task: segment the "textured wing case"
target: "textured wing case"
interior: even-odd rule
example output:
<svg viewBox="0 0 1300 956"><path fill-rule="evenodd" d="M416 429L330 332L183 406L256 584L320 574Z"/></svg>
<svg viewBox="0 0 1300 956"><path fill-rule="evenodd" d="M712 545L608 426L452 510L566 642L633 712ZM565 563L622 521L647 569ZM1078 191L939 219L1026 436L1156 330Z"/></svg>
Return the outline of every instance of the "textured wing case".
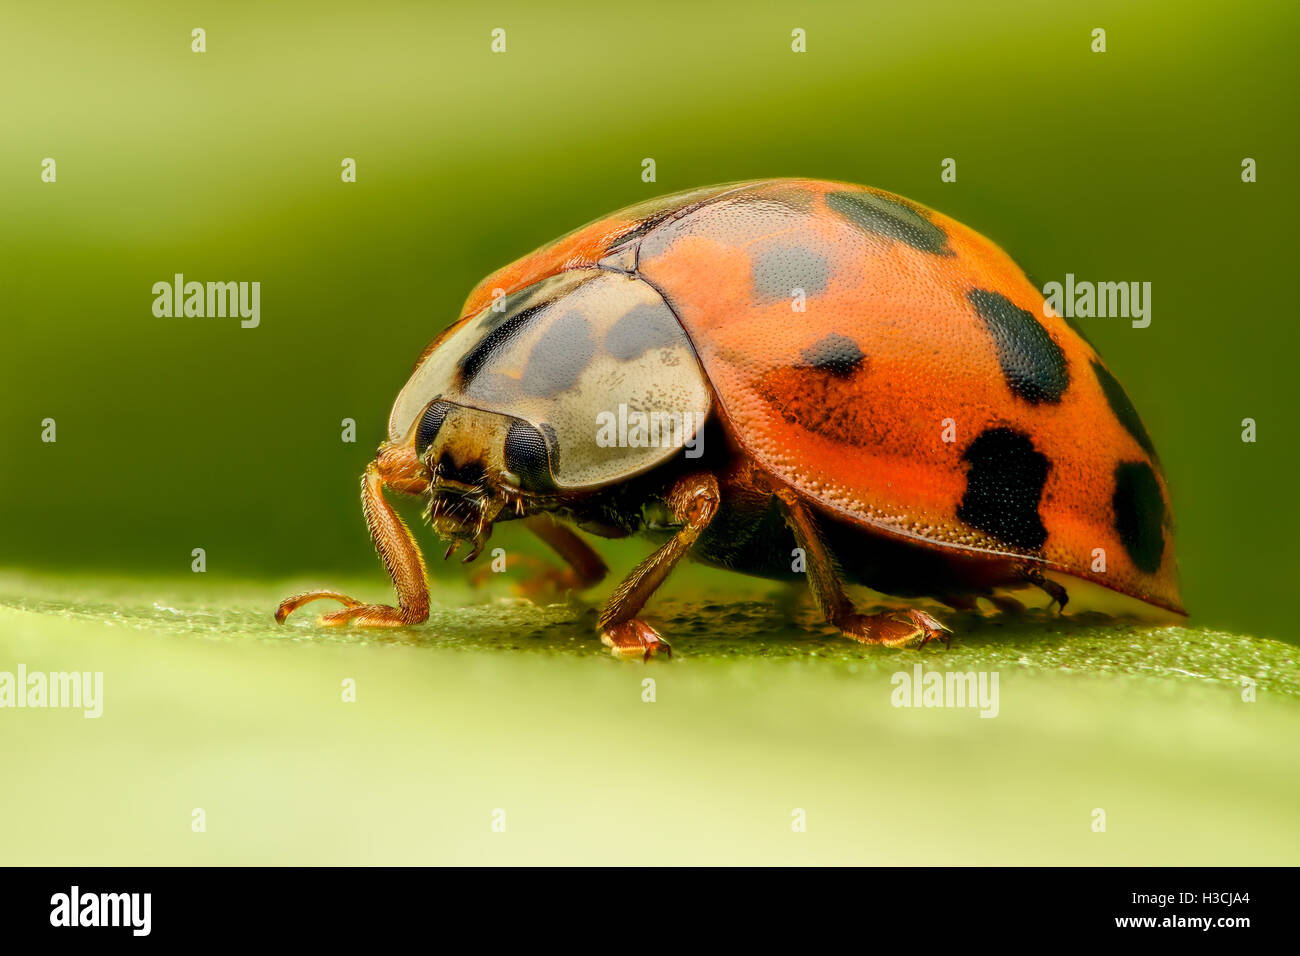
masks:
<svg viewBox="0 0 1300 956"><path fill-rule="evenodd" d="M938 547L1026 558L1092 580L1162 607L1181 611L1167 489L1152 444L1129 400L1089 344L1060 318L1044 315L1044 298L1009 257L988 240L951 219L886 192L805 179L719 186L663 198L591 224L486 278L471 295L463 315L483 310L497 289L511 293L566 270L598 268L634 274L654 286L685 329L736 440L769 472L840 516L878 531Z"/></svg>
<svg viewBox="0 0 1300 956"><path fill-rule="evenodd" d="M891 533L944 546L1031 557L1169 609L1180 610L1167 489L1149 438L1126 395L1088 343L1059 317L1044 317L1044 298L996 245L951 219L888 193L835 183L777 180L733 191L656 228L639 241L637 269L662 292L686 329L739 441L774 474L838 514Z"/></svg>

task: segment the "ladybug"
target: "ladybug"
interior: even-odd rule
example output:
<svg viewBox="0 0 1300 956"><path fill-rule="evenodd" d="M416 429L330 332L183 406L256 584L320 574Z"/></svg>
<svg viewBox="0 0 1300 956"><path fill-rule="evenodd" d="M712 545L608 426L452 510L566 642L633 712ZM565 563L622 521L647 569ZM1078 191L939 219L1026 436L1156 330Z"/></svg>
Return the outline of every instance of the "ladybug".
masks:
<svg viewBox="0 0 1300 956"><path fill-rule="evenodd" d="M1011 592L1036 587L1064 611L1071 587L1109 593L1150 609L1181 614L1168 491L1152 442L1124 390L1085 338L1045 306L1043 295L996 244L947 217L889 192L836 182L784 178L707 187L643 203L586 226L490 275L471 292L459 319L428 346L393 406L385 442L363 476L363 510L372 538L397 590L397 606L369 605L332 590L297 595L279 605L277 621L312 599L333 598L345 606L320 618L326 625L404 626L428 619L426 568L413 536L385 499L384 490L424 497L432 530L474 559L497 521L521 521L567 561L568 569L543 578L563 588L591 587L607 573L603 560L573 528L606 537L646 535L659 545L617 588L599 618L599 634L615 655L647 658L669 645L638 615L682 557L769 579L806 580L826 621L856 641L893 646L924 644L950 630L930 613L911 606L869 615L855 609L845 585L972 611L981 597L1006 612L1024 608Z"/></svg>

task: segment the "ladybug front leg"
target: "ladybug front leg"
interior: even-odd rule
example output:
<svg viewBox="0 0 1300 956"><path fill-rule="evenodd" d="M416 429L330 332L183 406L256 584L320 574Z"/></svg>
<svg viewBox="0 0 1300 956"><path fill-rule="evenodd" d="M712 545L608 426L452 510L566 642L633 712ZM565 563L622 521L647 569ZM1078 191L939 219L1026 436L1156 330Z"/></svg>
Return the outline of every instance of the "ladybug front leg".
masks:
<svg viewBox="0 0 1300 956"><path fill-rule="evenodd" d="M876 643L894 647L917 644L921 646L952 631L934 617L919 609L907 609L868 615L858 612L846 593L833 558L826 546L815 516L801 498L788 488L776 493L784 508L787 523L805 554L810 586L817 604L828 622L847 636L864 643Z"/></svg>
<svg viewBox="0 0 1300 956"><path fill-rule="evenodd" d="M281 603L274 616L280 624L301 605L320 599L336 599L345 605L344 609L323 615L319 620L321 625L334 626L352 623L373 627L399 627L426 621L429 613L429 599L425 567L421 553L408 528L388 503L383 494L384 484L378 464L373 462L367 468L362 483L363 510L371 536L397 591L398 606L366 604L335 591L323 590L308 592L291 597Z"/></svg>
<svg viewBox="0 0 1300 956"><path fill-rule="evenodd" d="M655 590L661 585L677 562L689 551L716 514L720 503L719 485L712 474L700 473L684 477L675 484L667 496L668 509L683 526L673 537L633 570L616 590L600 617L598 624L602 640L616 657L646 659L661 652L671 657L671 649L653 628L636 617Z"/></svg>

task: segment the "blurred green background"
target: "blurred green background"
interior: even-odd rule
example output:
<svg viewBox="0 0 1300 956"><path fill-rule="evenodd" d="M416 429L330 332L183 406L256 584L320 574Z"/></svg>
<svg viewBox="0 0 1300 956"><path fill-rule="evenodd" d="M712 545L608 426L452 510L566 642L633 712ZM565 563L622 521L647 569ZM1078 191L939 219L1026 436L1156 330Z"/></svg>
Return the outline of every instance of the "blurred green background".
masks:
<svg viewBox="0 0 1300 956"><path fill-rule="evenodd" d="M9 794L5 811L31 824L8 861L343 861L545 859L1124 862L1295 861L1295 661L1290 644L1298 554L1294 273L1298 96L1294 54L1300 12L1292 2L937 3L497 4L472 10L424 3L12 3L0 7L0 305L4 338L0 443L0 604L0 666L105 668L114 698L100 723L57 712L0 713L0 731L22 777L48 786ZM1064 629L973 634L968 657L925 658L931 665L1028 667L1003 721L944 712L919 725L880 705L889 670L912 662L834 641L837 666L733 660L752 633L783 634L784 623L707 604L675 640L676 712L639 703L641 671L601 658L586 611L556 625L579 655L510 655L527 626L477 610L396 639L269 627L270 610L290 585L339 584L372 601L392 595L363 528L356 486L415 358L484 274L586 221L643 198L705 184L789 174L885 187L935 207L1000 242L1040 284L1065 277L1153 283L1153 321L1080 320L1144 416L1170 478L1191 625L1250 635L1245 645L1183 631L1158 668L1143 657L1158 635ZM151 286L179 272L196 281L260 281L261 327L218 318L155 318ZM652 608L721 597L771 606L771 586L684 565ZM459 824L503 803L535 808L534 839L499 853ZM225 802L226 844L187 843L189 807ZM1091 844L1085 818L1094 805L1126 806L1127 837ZM835 825L790 846L789 809L812 800ZM366 677L369 712L338 711L336 686L344 675ZM459 566L436 564L444 608L471 602ZM1285 700L1243 709L1234 687L1245 674ZM756 643L754 654L806 658L821 645ZM647 544L603 546L616 570L631 566ZM88 765L109 806L71 785ZM492 543L529 550L517 529L501 527ZM207 549L207 577L189 574L194 547ZM1241 183L1242 158L1258 161L1258 183ZM790 52L792 28L807 30L807 54ZM494 27L507 29L507 53L489 52ZM40 182L43 158L57 160L57 184ZM1258 443L1240 441L1244 417L1258 421ZM1107 29L1107 53L1090 52L1093 28ZM192 28L206 29L207 53L190 52ZM340 182L343 158L356 158L358 182ZM57 419L58 443L40 442L45 417ZM341 419L357 420L356 444L340 441ZM944 157L957 159L957 182L939 181ZM640 180L644 157L656 159L657 183ZM869 660L866 689L847 658Z"/></svg>

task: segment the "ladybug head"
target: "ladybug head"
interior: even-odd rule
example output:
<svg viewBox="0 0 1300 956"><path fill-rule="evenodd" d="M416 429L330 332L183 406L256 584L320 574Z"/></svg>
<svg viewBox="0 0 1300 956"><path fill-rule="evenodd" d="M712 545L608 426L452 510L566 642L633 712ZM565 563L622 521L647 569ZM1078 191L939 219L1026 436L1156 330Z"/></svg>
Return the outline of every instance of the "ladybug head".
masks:
<svg viewBox="0 0 1300 956"><path fill-rule="evenodd" d="M556 493L551 467L551 457L546 440L536 427L519 419L458 404L439 399L429 403L407 440L409 448L414 452L429 499L426 515L434 531L451 542L448 556L467 540L472 546L465 560L472 560L480 552L496 519L520 517L536 509Z"/></svg>

